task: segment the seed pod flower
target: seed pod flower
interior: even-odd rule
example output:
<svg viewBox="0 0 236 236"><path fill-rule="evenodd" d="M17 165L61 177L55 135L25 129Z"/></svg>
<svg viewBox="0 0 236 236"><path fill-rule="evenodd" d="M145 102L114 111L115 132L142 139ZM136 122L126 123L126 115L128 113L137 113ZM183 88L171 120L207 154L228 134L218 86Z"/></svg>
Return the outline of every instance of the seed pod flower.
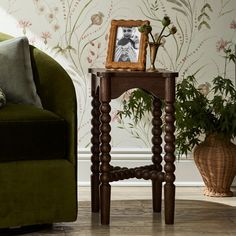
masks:
<svg viewBox="0 0 236 236"><path fill-rule="evenodd" d="M164 18L162 20L162 25L165 27L169 26L171 22L170 18L168 16L164 16Z"/></svg>

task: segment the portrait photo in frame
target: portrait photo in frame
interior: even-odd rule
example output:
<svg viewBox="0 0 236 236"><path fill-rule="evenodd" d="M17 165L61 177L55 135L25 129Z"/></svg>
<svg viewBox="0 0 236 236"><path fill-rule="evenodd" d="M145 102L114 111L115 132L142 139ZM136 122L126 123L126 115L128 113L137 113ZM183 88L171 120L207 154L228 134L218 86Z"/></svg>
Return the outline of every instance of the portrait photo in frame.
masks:
<svg viewBox="0 0 236 236"><path fill-rule="evenodd" d="M106 65L105 67L108 69L120 69L141 70L145 70L146 66L146 51L148 39L146 34L140 33L138 29L142 24L149 24L149 21L135 20L112 20L111 25L109 39L107 54Z"/></svg>

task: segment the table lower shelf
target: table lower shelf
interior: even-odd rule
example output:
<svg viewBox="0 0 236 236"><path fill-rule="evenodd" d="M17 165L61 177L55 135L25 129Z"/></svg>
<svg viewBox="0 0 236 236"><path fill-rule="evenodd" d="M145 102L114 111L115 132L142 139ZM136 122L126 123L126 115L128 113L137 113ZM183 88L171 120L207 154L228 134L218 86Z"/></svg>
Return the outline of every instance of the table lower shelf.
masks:
<svg viewBox="0 0 236 236"><path fill-rule="evenodd" d="M165 179L165 173L161 171L161 167L160 166L158 170L155 165L146 165L148 166L143 166L132 168L123 167L115 166L114 168L112 165L109 173L110 177L110 182L112 182L126 179L133 178L149 180L158 180L162 183Z"/></svg>

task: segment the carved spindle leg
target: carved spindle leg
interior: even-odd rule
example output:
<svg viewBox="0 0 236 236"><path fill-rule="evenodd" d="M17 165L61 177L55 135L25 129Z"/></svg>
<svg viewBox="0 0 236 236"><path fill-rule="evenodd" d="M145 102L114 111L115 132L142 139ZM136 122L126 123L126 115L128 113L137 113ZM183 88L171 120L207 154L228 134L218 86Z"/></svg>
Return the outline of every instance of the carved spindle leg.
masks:
<svg viewBox="0 0 236 236"><path fill-rule="evenodd" d="M110 165L109 163L111 159L110 154L111 147L110 144L111 137L110 134L111 128L109 123L110 123L111 118L109 114L109 113L111 109L109 103L110 102L102 102L100 109L101 114L100 119L101 124L100 129L101 134L100 139L101 144L100 149L101 152L100 159L101 164L100 169L101 174L100 177L100 186L101 208L101 224L105 225L109 224L110 218L110 202L111 188L109 182L109 177Z"/></svg>
<svg viewBox="0 0 236 236"><path fill-rule="evenodd" d="M162 126L161 114L162 116L161 107L161 102L158 98L154 98L153 103L153 113L152 126L153 124L152 132L153 136L152 141L153 145L152 150L153 155L152 157L152 161L155 166L155 169L159 172L163 171L162 170L162 164L161 166L162 159L161 152L162 154L161 142L162 144L162 140L161 136L162 132L161 126ZM153 211L156 212L161 212L162 191L162 183L160 180L156 179L157 180L152 180L152 189L153 207Z"/></svg>
<svg viewBox="0 0 236 236"><path fill-rule="evenodd" d="M175 138L174 134L175 128L174 123L175 119L174 114L175 109L174 108L173 102L166 102L165 111L166 112L165 117L165 123L166 121L165 130L165 135L164 139L166 144L164 148L166 153L164 159L166 163L165 164L164 169L166 174L165 175L165 181L166 183L164 187L165 203L165 223L168 224L173 224L174 222L175 197L175 184L174 186L175 177L174 173L175 169L174 160L175 162L175 157L174 153L175 149Z"/></svg>
<svg viewBox="0 0 236 236"><path fill-rule="evenodd" d="M92 113L92 118L91 122L92 126L91 133L92 133L91 144L92 142L91 153L92 153L91 160L92 163L91 168L92 173L91 176L91 202L92 212L98 212L99 210L99 162L100 164L99 160L100 150L99 152L100 145L99 138L100 134L100 130L99 129L100 123L99 119L100 113L99 107L100 107L99 97L98 90L97 92L93 98L92 103L92 110L91 115Z"/></svg>

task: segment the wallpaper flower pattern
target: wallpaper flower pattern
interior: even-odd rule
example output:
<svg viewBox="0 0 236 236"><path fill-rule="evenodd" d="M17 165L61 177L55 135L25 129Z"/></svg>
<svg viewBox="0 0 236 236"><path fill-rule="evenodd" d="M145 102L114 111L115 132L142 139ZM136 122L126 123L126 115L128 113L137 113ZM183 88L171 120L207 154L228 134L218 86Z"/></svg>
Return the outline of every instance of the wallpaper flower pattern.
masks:
<svg viewBox="0 0 236 236"><path fill-rule="evenodd" d="M89 67L99 67L104 66L110 23L111 19L148 19L158 33L160 25L159 21L165 14L169 15L179 32L171 37L159 51L157 65L174 71L178 71L180 75L179 79L197 72L198 84L203 84L212 79L215 75L223 73L224 61L222 50L232 44L236 44L236 0L230 0L114 0L0 0L0 31L16 36L21 35L26 35L32 44L38 47L59 61L72 77L77 92L79 128L78 126L80 147L88 147L90 143L90 80L87 72ZM129 91L118 99L112 102L112 146L129 147L135 146L142 147L148 147L150 143L151 116L149 115L136 126L130 121L125 122L120 120L117 113L121 105L121 100L129 97ZM235 67L230 67L227 75L233 80L235 79ZM125 141L123 136L128 137Z"/></svg>

